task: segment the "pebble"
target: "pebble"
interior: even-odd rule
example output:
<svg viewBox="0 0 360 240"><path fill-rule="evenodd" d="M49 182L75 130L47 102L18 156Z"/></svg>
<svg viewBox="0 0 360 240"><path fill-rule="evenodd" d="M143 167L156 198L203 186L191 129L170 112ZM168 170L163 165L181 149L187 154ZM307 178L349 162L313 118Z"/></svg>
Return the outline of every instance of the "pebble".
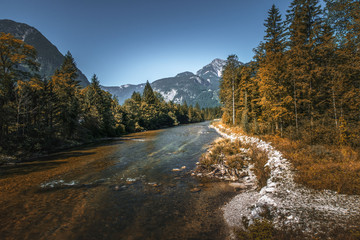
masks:
<svg viewBox="0 0 360 240"><path fill-rule="evenodd" d="M202 190L198 188L194 188L189 191L193 193L199 192Z"/></svg>
<svg viewBox="0 0 360 240"><path fill-rule="evenodd" d="M114 186L113 190L115 191L119 191L123 190L127 188L127 186L123 185L124 186L117 185L115 186Z"/></svg>
<svg viewBox="0 0 360 240"><path fill-rule="evenodd" d="M228 186L234 187L236 189L243 189L247 188L245 184L241 183L233 182L228 184L230 185Z"/></svg>
<svg viewBox="0 0 360 240"><path fill-rule="evenodd" d="M265 189L265 192L269 193L273 193L275 190L275 188L271 187L269 187Z"/></svg>
<svg viewBox="0 0 360 240"><path fill-rule="evenodd" d="M171 170L174 172L181 171L179 168L175 168Z"/></svg>
<svg viewBox="0 0 360 240"><path fill-rule="evenodd" d="M159 185L157 183L151 182L147 184L154 187L158 187Z"/></svg>

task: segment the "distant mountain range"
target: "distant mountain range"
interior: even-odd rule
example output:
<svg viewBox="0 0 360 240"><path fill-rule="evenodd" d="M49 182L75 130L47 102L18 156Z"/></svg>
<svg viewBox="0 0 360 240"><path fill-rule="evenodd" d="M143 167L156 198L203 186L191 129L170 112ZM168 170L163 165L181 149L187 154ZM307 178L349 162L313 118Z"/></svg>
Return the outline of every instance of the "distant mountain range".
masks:
<svg viewBox="0 0 360 240"><path fill-rule="evenodd" d="M195 73L187 72L180 73L173 77L165 78L157 80L151 83L153 90L159 93L164 97L165 101L172 101L176 103L182 103L185 101L190 105L194 105L198 102L201 107L212 107L220 105L219 96L219 81L222 75L222 71L226 61L219 59L215 59L209 64L205 66ZM112 87L102 86L103 89L116 96L122 105L126 99L130 98L133 92L136 91L142 93L145 83L141 84L135 85L128 84L116 87Z"/></svg>
<svg viewBox="0 0 360 240"><path fill-rule="evenodd" d="M195 74L191 72L186 72L180 73L175 76L157 80L151 83L154 90L161 94L166 101L172 101L176 103L182 103L186 101L189 105L194 105L198 102L201 107L212 107L220 105L219 96L219 81L221 78L222 71L226 61L219 59L215 59L209 64L198 70ZM37 51L37 60L40 64L40 75L43 77L50 77L63 63L64 57L54 45L35 28L23 23L19 23L11 20L0 20L0 32L10 33L19 39L35 47ZM136 85L128 84L114 87L102 86L103 89L109 92L117 97L121 105L126 99L130 98L134 91L142 93L146 83ZM85 75L78 69L78 80L83 88L90 84Z"/></svg>
<svg viewBox="0 0 360 240"><path fill-rule="evenodd" d="M13 35L17 38L22 40L26 43L30 45L34 46L37 51L37 61L41 64L39 73L43 77L48 77L52 76L56 69L58 69L61 65L63 63L64 57L57 48L56 46L55 46L35 28L23 23L19 23L11 20L0 20L0 32L9 33ZM85 75L78 69L78 79L77 79L82 87L89 85L89 82Z"/></svg>

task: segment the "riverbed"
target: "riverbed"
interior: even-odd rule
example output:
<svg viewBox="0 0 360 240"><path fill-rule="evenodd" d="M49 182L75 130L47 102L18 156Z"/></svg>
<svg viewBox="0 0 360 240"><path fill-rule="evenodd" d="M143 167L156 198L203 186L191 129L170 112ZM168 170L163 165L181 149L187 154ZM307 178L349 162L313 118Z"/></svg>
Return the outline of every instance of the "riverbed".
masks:
<svg viewBox="0 0 360 240"><path fill-rule="evenodd" d="M131 134L119 140L100 143L65 151L32 161L10 166L1 166L0 171L0 239L225 239L229 232L223 219L221 207L237 193L226 183L192 177L191 173L201 155L215 138L219 137L215 130L209 128L209 122L205 122L160 130Z"/></svg>

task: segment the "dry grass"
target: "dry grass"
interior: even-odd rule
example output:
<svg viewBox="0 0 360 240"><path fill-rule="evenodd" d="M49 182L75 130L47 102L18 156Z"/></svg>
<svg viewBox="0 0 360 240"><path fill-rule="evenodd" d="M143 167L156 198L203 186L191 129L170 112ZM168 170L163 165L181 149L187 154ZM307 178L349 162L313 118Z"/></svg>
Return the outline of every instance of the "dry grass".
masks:
<svg viewBox="0 0 360 240"><path fill-rule="evenodd" d="M245 153L241 149L242 146L240 142L232 142L227 139L221 139L223 140L218 140L214 142L209 150L201 156L199 161L201 166L211 171L211 166L215 164L221 164L221 165L225 164L231 168L240 169L247 166L247 162L245 160Z"/></svg>
<svg viewBox="0 0 360 240"><path fill-rule="evenodd" d="M266 141L271 142L273 146L284 154L284 157L288 159L292 164L296 173L295 177L295 181L308 187L319 190L327 189L335 191L339 193L348 194L360 194L360 149L358 148L333 144L311 144L307 139L297 140L292 140L288 138L283 138L273 135L261 136ZM257 176L263 181L267 178L262 175L263 171L261 169L263 165L264 157L255 155L251 157L255 159ZM226 126L228 133L236 133L245 134L240 127L232 127ZM316 138L317 142L332 142L329 140ZM256 148L250 148L257 152Z"/></svg>
<svg viewBox="0 0 360 240"><path fill-rule="evenodd" d="M266 186L268 178L270 177L270 170L267 166L266 168L265 165L268 161L268 155L266 151L260 149L253 145L247 145L246 148L250 149L247 153L251 159L254 166L253 170L257 178L259 188Z"/></svg>
<svg viewBox="0 0 360 240"><path fill-rule="evenodd" d="M243 169L247 167L249 163L253 164L252 170L256 176L258 181L258 187L261 188L266 185L268 179L270 175L270 170L266 167L264 167L268 160L267 152L261 150L254 146L249 144L245 144L239 141L232 142L228 139L224 139L219 141L215 141L209 151L205 153L201 156L199 161L201 167L209 171L213 170L212 169L212 165L217 164L225 165L233 169L237 169L239 172ZM246 153L241 149L247 149Z"/></svg>
<svg viewBox="0 0 360 240"><path fill-rule="evenodd" d="M295 180L296 182L317 190L327 189L346 194L360 194L360 151L347 146L323 145L308 145L301 141L295 141L275 136L265 136L264 140L271 142L273 146L283 153L285 157L292 163L296 173Z"/></svg>
<svg viewBox="0 0 360 240"><path fill-rule="evenodd" d="M253 163L253 169L252 169L257 178L258 182L258 187L261 188L267 185L267 180L270 176L270 169L264 165L268 162L268 155L266 151L258 149L256 145L252 144L246 144L239 141L236 141L231 144L234 144L237 149L241 148L248 149L246 155L250 158L250 162ZM248 135L250 134L245 134L241 127L231 127L227 125L225 125L219 122L213 122L212 125L219 128L219 125L223 125L227 128L223 129L225 133L230 134ZM226 141L230 142L229 140Z"/></svg>

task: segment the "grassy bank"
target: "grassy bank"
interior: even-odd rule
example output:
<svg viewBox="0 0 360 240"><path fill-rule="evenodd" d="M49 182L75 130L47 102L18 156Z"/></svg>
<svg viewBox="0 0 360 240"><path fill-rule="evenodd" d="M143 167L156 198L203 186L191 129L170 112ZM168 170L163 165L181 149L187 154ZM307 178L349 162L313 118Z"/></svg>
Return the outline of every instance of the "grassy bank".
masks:
<svg viewBox="0 0 360 240"><path fill-rule="evenodd" d="M270 143L278 150L283 153L284 157L290 161L295 173L295 181L312 189L321 190L325 189L335 191L344 194L360 194L360 150L349 146L333 145L317 143L312 145L300 140L293 140L274 135L256 136ZM237 127L225 126L228 133L243 134L248 135L243 132L241 128ZM257 163L256 171L260 172L263 165L264 158L260 155L253 158L258 160L254 162ZM258 150L249 146L243 146L251 148L250 154L258 155ZM261 176L261 173L257 173L257 176ZM251 153L253 150L256 153Z"/></svg>
<svg viewBox="0 0 360 240"><path fill-rule="evenodd" d="M348 146L320 144L310 145L305 143L300 140L296 141L276 136L267 135L262 137L265 141L271 142L274 147L283 153L284 157L288 159L293 165L295 172L295 181L308 187L319 190L326 189L332 190L344 194L360 194L360 150Z"/></svg>

